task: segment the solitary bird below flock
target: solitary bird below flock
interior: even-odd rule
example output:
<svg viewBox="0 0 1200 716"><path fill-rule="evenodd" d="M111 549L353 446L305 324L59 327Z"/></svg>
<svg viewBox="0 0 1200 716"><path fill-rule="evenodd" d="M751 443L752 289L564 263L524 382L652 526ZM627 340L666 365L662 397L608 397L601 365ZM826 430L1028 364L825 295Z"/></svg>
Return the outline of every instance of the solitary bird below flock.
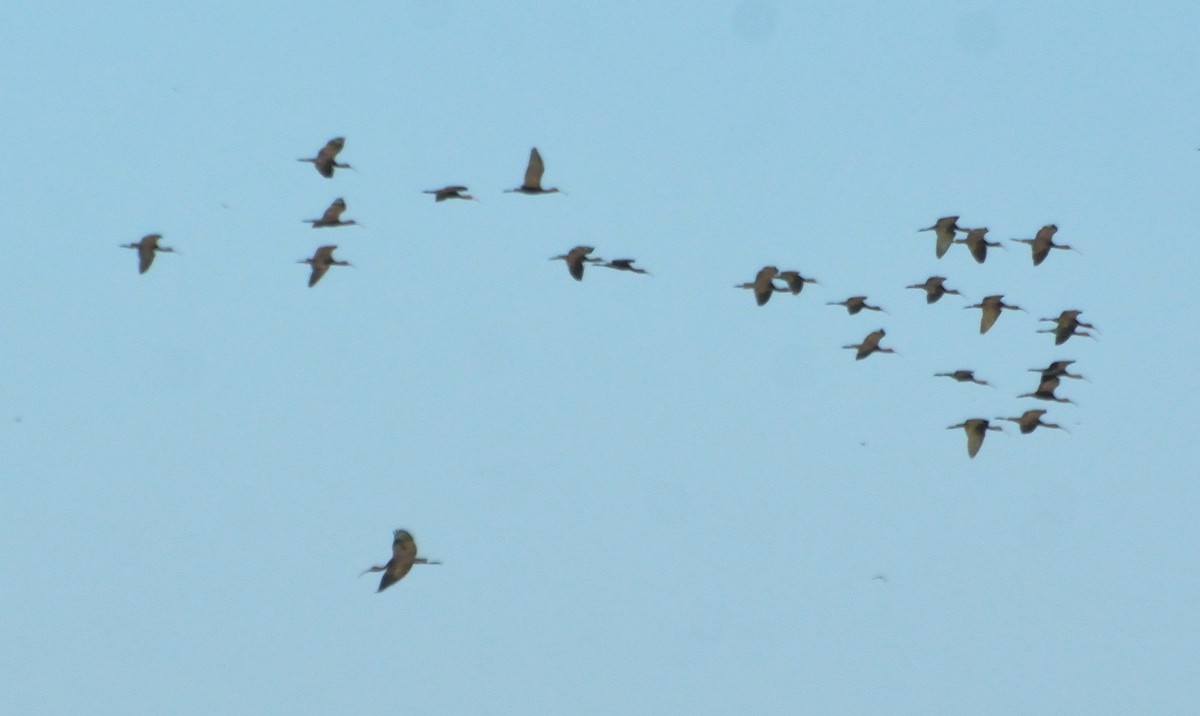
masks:
<svg viewBox="0 0 1200 716"><path fill-rule="evenodd" d="M147 234L139 242L121 245L121 247L135 249L138 251L139 263L139 273L144 274L150 267L154 260L156 252L178 253L172 247L158 246L158 241L162 238L160 234Z"/></svg>
<svg viewBox="0 0 1200 716"><path fill-rule="evenodd" d="M779 290L774 283L774 279L779 273L778 268L774 266L765 266L758 271L753 282L747 282L738 285L734 288L752 289L758 306L762 306L768 302L773 292Z"/></svg>
<svg viewBox="0 0 1200 716"><path fill-rule="evenodd" d="M413 537L407 530L397 529L394 533L394 540L392 546L393 557L384 565L375 565L363 571L359 576L374 572L383 572L377 592L381 592L404 577L410 571L414 564L427 564L436 565L442 562L417 556L417 546Z"/></svg>
<svg viewBox="0 0 1200 716"><path fill-rule="evenodd" d="M543 160L536 147L531 149L530 156L525 175L523 184L517 188L505 190L506 193L521 193L531 195L555 193L561 193L558 188L543 189L541 185L542 177L545 169Z"/></svg>
<svg viewBox="0 0 1200 716"><path fill-rule="evenodd" d="M314 228L332 227L354 225L358 223L354 220L342 221L340 217L345 211L347 207L343 198L336 198L325 211L320 219L303 220Z"/></svg>
<svg viewBox="0 0 1200 716"><path fill-rule="evenodd" d="M311 265L311 273L308 286L313 287L325 274L330 266L351 266L350 262L335 260L332 255L333 251L338 247L335 245L328 245L319 247L311 258L300 260L296 263L303 263Z"/></svg>
<svg viewBox="0 0 1200 716"><path fill-rule="evenodd" d="M918 230L921 231L935 231L936 241L935 253L938 258L943 257L955 241L956 231L965 231L967 230L957 225L958 215L939 218L935 224L929 227Z"/></svg>
<svg viewBox="0 0 1200 716"><path fill-rule="evenodd" d="M924 283L911 285L907 286L908 289L920 289L926 292L926 300L929 305L936 302L944 295L951 294L963 296L958 290L948 289L943 285L947 278L940 276L930 276Z"/></svg>
<svg viewBox="0 0 1200 716"><path fill-rule="evenodd" d="M972 418L961 423L949 426L947 429L963 428L967 437L967 449L969 458L974 458L980 450L987 431L999 431L1003 432L999 426L991 426L987 419L979 418Z"/></svg>
<svg viewBox="0 0 1200 716"><path fill-rule="evenodd" d="M808 283L818 284L819 280L802 276L798 271L793 270L783 271L778 273L777 278L785 283L788 291L794 295L801 293L805 284Z"/></svg>
<svg viewBox="0 0 1200 716"><path fill-rule="evenodd" d="M986 333L995 323L1000 315L1002 309L1017 310L1026 310L1016 305L1011 305L1003 303L1003 295L991 295L983 298L981 303L965 307L968 309L978 308L982 309L980 328L980 334Z"/></svg>
<svg viewBox="0 0 1200 716"><path fill-rule="evenodd" d="M339 163L335 160L344 147L345 141L344 137L335 137L327 142L314 158L302 158L297 161L313 163L317 171L326 178L333 178L335 168L342 168L353 169L349 164Z"/></svg>
<svg viewBox="0 0 1200 716"><path fill-rule="evenodd" d="M635 259L621 258L623 259L616 259L602 263L601 266L608 268L640 274L650 275L647 270L633 266Z"/></svg>
<svg viewBox="0 0 1200 716"><path fill-rule="evenodd" d="M1053 238L1059 228L1053 224L1049 224L1044 226L1038 231L1033 239L1010 239L1013 241L1030 245L1032 252L1032 261L1035 266L1040 265L1047 257L1051 249L1058 249L1078 251L1069 245L1055 244Z"/></svg>
<svg viewBox="0 0 1200 716"><path fill-rule="evenodd" d="M842 347L845 349L856 349L856 360L861 360L875 352L888 353L897 353L894 349L880 347L879 343L886 333L882 328L867 335L860 344L851 344Z"/></svg>
<svg viewBox="0 0 1200 716"><path fill-rule="evenodd" d="M1063 426L1056 424L1043 422L1040 417L1048 411L1041 409L1032 409L1025 411L1020 417L999 417L995 420L1003 420L1017 423L1022 434L1030 434L1038 427L1043 427L1062 430L1065 432L1070 432Z"/></svg>
<svg viewBox="0 0 1200 716"><path fill-rule="evenodd" d="M600 258L592 258L587 255L596 250L589 246L576 246L567 253L550 258L549 260L564 260L568 268L570 274L576 281L581 281L584 274L584 268L586 263L602 263L605 261Z"/></svg>
<svg viewBox="0 0 1200 716"><path fill-rule="evenodd" d="M998 242L990 242L986 240L987 228L974 228L967 230L967 235L965 238L956 240L955 243L963 243L967 246L973 258L979 263L984 263L986 259L988 247L999 247L1003 248L1002 244Z"/></svg>
<svg viewBox="0 0 1200 716"><path fill-rule="evenodd" d="M860 313L863 309L887 313L880 307L867 304L866 300L867 296L852 296L842 301L834 302L827 302L827 305L840 305L845 307L850 315L855 315Z"/></svg>
<svg viewBox="0 0 1200 716"><path fill-rule="evenodd" d="M466 186L455 185L433 190L424 190L423 193L435 195L435 202L441 202L450 199L455 199L477 201L473 196L463 193L469 190Z"/></svg>

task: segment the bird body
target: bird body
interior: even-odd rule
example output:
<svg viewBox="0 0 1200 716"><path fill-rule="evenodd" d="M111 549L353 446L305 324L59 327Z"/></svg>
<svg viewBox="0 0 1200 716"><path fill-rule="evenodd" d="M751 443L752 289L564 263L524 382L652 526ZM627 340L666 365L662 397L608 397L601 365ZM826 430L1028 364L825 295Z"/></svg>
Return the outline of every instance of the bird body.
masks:
<svg viewBox="0 0 1200 716"><path fill-rule="evenodd" d="M320 246L311 257L297 262L311 265L311 273L308 285L311 288L324 276L330 266L351 266L350 262L335 260L332 255L337 246L335 245Z"/></svg>
<svg viewBox="0 0 1200 716"><path fill-rule="evenodd" d="M435 202L441 202L450 199L455 199L477 201L473 196L463 193L469 190L466 186L456 185L433 190L424 190L423 193L435 195Z"/></svg>
<svg viewBox="0 0 1200 716"><path fill-rule="evenodd" d="M977 384L991 386L987 381L977 379L974 375L973 370L960 370L962 369L951 372L934 373L935 377L949 377L959 382L971 382Z"/></svg>
<svg viewBox="0 0 1200 716"><path fill-rule="evenodd" d="M561 192L558 188L542 188L541 183L545 168L543 160L536 147L531 149L530 156L522 185L514 189L504 190L508 193L521 193L531 195L555 193Z"/></svg>
<svg viewBox="0 0 1200 716"><path fill-rule="evenodd" d="M1037 399L1065 403L1075 404L1075 401L1068 398L1062 398L1055 395L1055 391L1059 386L1061 382L1059 376L1051 376L1049 377L1042 377L1037 388L1034 392L1022 394L1017 396L1019 398L1031 397Z"/></svg>
<svg viewBox="0 0 1200 716"><path fill-rule="evenodd" d="M1078 329L1083 328L1096 329L1093 324L1082 322L1078 320L1082 310L1063 310L1057 318L1043 318L1039 321L1047 321L1056 323L1055 328L1038 331L1044 333L1053 333L1055 337L1055 344L1060 345L1066 342L1071 336L1083 336L1095 338L1094 334Z"/></svg>
<svg viewBox="0 0 1200 716"><path fill-rule="evenodd" d="M330 206L326 209L320 219L303 220L314 228L332 227L354 225L358 223L354 220L342 221L340 217L345 211L347 207L344 199L339 197L332 202Z"/></svg>
<svg viewBox="0 0 1200 716"><path fill-rule="evenodd" d="M1019 430L1022 434L1031 434L1038 426L1043 427L1063 430L1065 432L1069 432L1062 426L1057 424L1044 422L1040 419L1047 411L1043 409L1033 409L1025 411L1020 417L1001 417L995 419L1010 421L1018 424Z"/></svg>
<svg viewBox="0 0 1200 716"><path fill-rule="evenodd" d="M159 246L158 242L163 237L159 234L147 234L139 242L121 245L121 247L135 249L138 251L139 263L139 274L144 274L151 266L154 260L156 252L178 253L172 247Z"/></svg>
<svg viewBox="0 0 1200 716"><path fill-rule="evenodd" d="M929 227L918 230L921 231L935 231L936 240L935 253L938 258L942 258L955 241L956 231L967 231L957 225L958 216L946 216L938 219L935 224Z"/></svg>
<svg viewBox="0 0 1200 716"><path fill-rule="evenodd" d="M943 285L947 278L940 276L930 276L924 283L911 285L907 286L908 289L920 289L925 291L927 304L931 304L937 302L943 295L947 294L962 295L958 290L948 289Z"/></svg>
<svg viewBox="0 0 1200 716"><path fill-rule="evenodd" d="M1069 245L1055 244L1053 238L1059 228L1053 224L1049 224L1044 226L1038 231L1033 239L1010 239L1013 241L1030 245L1032 254L1032 261L1035 266L1040 265L1047 257L1051 249L1058 249L1079 251Z"/></svg>
<svg viewBox="0 0 1200 716"><path fill-rule="evenodd" d="M567 253L550 258L549 260L565 260L570 274L576 281L581 281L584 274L584 268L586 263L602 263L605 261L599 257L593 258L587 256L596 249L589 246L576 246Z"/></svg>
<svg viewBox="0 0 1200 716"><path fill-rule="evenodd" d="M967 234L965 238L961 239L956 239L954 243L961 243L966 244L972 256L978 263L982 263L986 260L988 247L1002 247L1002 244L998 242L990 242L986 240L987 228L973 228L967 230Z"/></svg>
<svg viewBox="0 0 1200 716"><path fill-rule="evenodd" d="M795 295L801 293L805 284L810 283L816 284L819 283L817 279L804 277L797 271L790 270L777 273L777 278L785 282L788 291Z"/></svg>
<svg viewBox="0 0 1200 716"><path fill-rule="evenodd" d="M983 298L981 303L965 307L966 308L981 308L982 310L980 329L981 334L985 333L994 325L1003 309L1018 310L1024 311L1025 309L1015 305L1011 305L1003 303L1003 295L991 295Z"/></svg>
<svg viewBox="0 0 1200 716"><path fill-rule="evenodd" d="M635 259L621 258L623 259L616 259L602 263L601 266L618 270L631 272L641 274L649 275L648 270L633 266Z"/></svg>
<svg viewBox="0 0 1200 716"><path fill-rule="evenodd" d="M363 571L360 576L373 572L383 572L377 592L381 592L407 575L415 564L441 564L441 561L431 560L417 556L417 546L413 537L407 530L398 529L394 531L392 549L393 557L384 565L375 565Z"/></svg>
<svg viewBox="0 0 1200 716"><path fill-rule="evenodd" d="M1059 360L1051 362L1046 368L1041 368L1027 369L1031 372L1038 372L1041 376L1040 380L1045 380L1049 378L1062 377L1087 380L1082 374L1073 373L1069 372L1069 366L1077 361L1072 360Z"/></svg>
<svg viewBox="0 0 1200 716"><path fill-rule="evenodd" d="M842 347L846 349L856 349L856 360L861 360L875 352L888 353L897 353L894 349L880 347L879 343L886 333L882 328L867 335L860 344L851 344Z"/></svg>
<svg viewBox="0 0 1200 716"><path fill-rule="evenodd" d="M987 419L979 418L972 418L961 423L950 426L946 429L964 428L967 438L967 449L969 458L974 458L980 450L987 431L999 431L1003 432L999 426L991 426Z"/></svg>
<svg viewBox="0 0 1200 716"><path fill-rule="evenodd" d="M755 280L737 285L736 288L752 289L758 306L763 306L768 302L773 292L780 289L774 284L774 279L779 273L778 267L772 266L765 266L757 272Z"/></svg>
<svg viewBox="0 0 1200 716"><path fill-rule="evenodd" d="M827 305L840 305L845 307L850 315L855 315L860 313L863 309L887 313L882 307L866 304L867 296L852 296L842 301L836 302L827 302Z"/></svg>
<svg viewBox="0 0 1200 716"><path fill-rule="evenodd" d="M323 177L332 178L334 174L335 168L352 168L349 164L339 163L335 160L344 147L345 141L344 137L335 137L327 142L314 158L302 158L297 161L313 163L316 169Z"/></svg>

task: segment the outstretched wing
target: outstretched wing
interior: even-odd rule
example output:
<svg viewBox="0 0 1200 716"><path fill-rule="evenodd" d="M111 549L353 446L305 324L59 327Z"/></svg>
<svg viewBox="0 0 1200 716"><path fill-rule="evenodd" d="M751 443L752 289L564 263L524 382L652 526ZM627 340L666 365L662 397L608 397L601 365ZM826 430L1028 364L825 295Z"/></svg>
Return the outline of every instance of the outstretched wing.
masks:
<svg viewBox="0 0 1200 716"><path fill-rule="evenodd" d="M523 186L531 188L540 188L541 180L544 173L544 163L536 147L531 149L530 156L525 175Z"/></svg>

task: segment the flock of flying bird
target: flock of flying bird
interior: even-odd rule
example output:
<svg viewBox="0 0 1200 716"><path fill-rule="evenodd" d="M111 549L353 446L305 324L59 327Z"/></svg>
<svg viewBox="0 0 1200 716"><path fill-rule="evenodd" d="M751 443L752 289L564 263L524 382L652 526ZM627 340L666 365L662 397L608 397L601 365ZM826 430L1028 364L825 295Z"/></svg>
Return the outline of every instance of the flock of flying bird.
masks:
<svg viewBox="0 0 1200 716"><path fill-rule="evenodd" d="M988 228L967 228L958 225L959 216L948 216L921 230L935 232L935 254L940 260L955 243L966 245L972 257L980 264L985 263L989 247L1002 247L1001 243L987 241ZM975 458L988 431L1002 431L993 421L1010 421L1017 424L1021 434L1030 434L1039 427L1066 430L1062 425L1042 421L1045 409L1030 409L1015 417L971 418L946 428L966 431L968 457ZM377 591L382 591L404 577L415 564L441 564L418 556L416 543L410 532L399 528L393 533L392 557L386 564L372 566L362 573L383 572ZM794 270L781 271L775 266L765 266L758 271L753 281L738 284L734 287L752 290L758 306L765 306L775 293L800 294L805 285L819 282ZM586 264L646 275L648 271L634 265L636 259L624 258L607 261L590 255L596 250L590 246L578 246L549 260L563 260L571 277L582 281ZM1041 375L1036 390L1016 396L1060 403L1075 403L1055 394L1062 378L1083 379L1082 375L1069 371L1074 360L1055 360L1046 367L1028 369ZM1074 336L1095 337L1083 329L1096 329L1094 325L1080 321L1081 310L1063 310L1058 317L1040 319L1055 326L1038 332L1054 334L1056 345L1061 345ZM559 188L543 188L541 182L545 167L538 149L532 148L522 184L505 192L532 195L563 193ZM350 164L337 161L346 141L340 136L328 141L314 157L297 160L312 163L321 177L332 178L337 168L352 169ZM1053 243L1058 226L1051 224L1042 227L1032 239L1011 239L1031 246L1033 266L1041 265L1052 249L1077 250L1068 245ZM351 266L349 262L334 259L335 245L321 245L311 257L297 261L311 266L308 287L314 286L332 266ZM138 251L139 274L147 272L158 252L179 253L173 248L160 245L161 234L146 234L139 242L121 245ZM986 333L1005 310L1026 310L1004 302L1002 294L995 294L965 308L981 308L980 334ZM362 224L341 218L347 207L343 198L336 198L318 219L303 220L314 228L328 228ZM947 294L963 296L958 290L946 287L946 277L936 275L905 288L924 290L927 304L934 304ZM880 346L887 332L882 328L868 334L860 343L843 346L855 350L856 361L877 353L897 353L893 348ZM857 295L827 304L843 306L851 316L866 311L887 313L882 307L868 303L868 296ZM453 199L474 200L466 186L453 185L425 191L439 202ZM958 369L933 375L986 386L991 384L974 376L974 370Z"/></svg>

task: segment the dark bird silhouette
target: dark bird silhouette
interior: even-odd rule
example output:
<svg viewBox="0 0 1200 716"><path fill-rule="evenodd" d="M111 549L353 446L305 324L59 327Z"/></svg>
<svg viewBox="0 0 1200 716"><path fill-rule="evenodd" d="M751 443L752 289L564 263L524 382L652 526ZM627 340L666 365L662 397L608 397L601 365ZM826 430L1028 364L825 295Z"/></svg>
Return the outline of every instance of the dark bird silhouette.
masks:
<svg viewBox="0 0 1200 716"><path fill-rule="evenodd" d="M1055 395L1055 390L1059 387L1060 381L1060 377L1054 376L1041 379L1038 387L1034 392L1017 395L1018 398L1032 397L1041 400L1053 401L1055 402L1077 404L1069 398L1062 398Z"/></svg>
<svg viewBox="0 0 1200 716"><path fill-rule="evenodd" d="M968 309L978 308L982 309L980 329L981 334L985 333L994 325L1003 309L1026 311L1017 305L1010 305L1003 303L1003 295L991 295L983 298L981 303L965 307Z"/></svg>
<svg viewBox="0 0 1200 716"><path fill-rule="evenodd" d="M940 276L930 276L924 283L911 285L907 286L908 289L920 289L925 291L927 304L931 304L937 302L943 295L952 294L962 296L959 290L949 289L943 285L947 278Z"/></svg>
<svg viewBox="0 0 1200 716"><path fill-rule="evenodd" d="M307 223L311 223L313 228L332 227L354 225L358 223L354 220L342 221L340 217L345 211L347 207L345 201L341 198L336 198L325 211L320 219L304 220Z"/></svg>
<svg viewBox="0 0 1200 716"><path fill-rule="evenodd" d="M1020 417L999 417L995 420L1001 420L1010 421L1018 424L1020 433L1025 434L1032 433L1038 426L1043 427L1062 430L1069 433L1066 428L1057 424L1044 422L1040 419L1047 411L1043 409L1033 409L1025 411Z"/></svg>
<svg viewBox="0 0 1200 716"><path fill-rule="evenodd" d="M860 313L863 309L887 313L880 306L873 306L866 303L867 296L852 296L842 301L836 302L827 302L827 305L840 305L845 307L850 315L855 315Z"/></svg>
<svg viewBox="0 0 1200 716"><path fill-rule="evenodd" d="M564 260L568 268L570 274L576 281L581 281L584 274L584 267L586 263L602 263L605 261L599 257L593 258L587 256L596 249L589 246L576 246L567 253L550 258L549 260Z"/></svg>
<svg viewBox="0 0 1200 716"><path fill-rule="evenodd" d="M359 576L374 572L383 572L377 592L381 592L407 575L415 564L422 564L439 565L441 561L431 560L417 556L417 546L413 537L409 532L403 529L396 529L394 533L392 548L393 557L384 565L375 565L363 571Z"/></svg>
<svg viewBox="0 0 1200 716"><path fill-rule="evenodd" d="M1075 360L1058 360L1052 362L1045 368L1041 368L1027 369L1031 372L1038 372L1041 376L1041 380L1045 380L1049 378L1062 377L1087 380L1083 375L1069 372L1069 366L1076 362Z"/></svg>
<svg viewBox="0 0 1200 716"><path fill-rule="evenodd" d="M468 187L455 185L433 190L424 190L423 193L435 195L435 202L441 202L450 199L455 199L477 201L473 196L462 193L468 191Z"/></svg>
<svg viewBox="0 0 1200 716"><path fill-rule="evenodd" d="M1069 245L1057 244L1053 243L1053 237L1059 229L1055 224L1049 224L1044 226L1038 231L1033 239L1010 239L1013 241L1030 245L1032 253L1032 261L1035 266L1040 265L1047 257L1051 249L1058 249L1078 251Z"/></svg>
<svg viewBox="0 0 1200 716"><path fill-rule="evenodd" d="M988 247L999 247L1003 248L1002 244L998 242L990 242L986 240L987 228L973 228L967 230L967 234L965 238L955 240L955 243L966 244L972 256L978 263L982 263L986 260Z"/></svg>
<svg viewBox="0 0 1200 716"><path fill-rule="evenodd" d="M737 285L736 288L752 289L758 306L763 306L768 302L773 292L780 289L774 284L774 278L780 273L776 266L765 266L757 272L755 280Z"/></svg>
<svg viewBox="0 0 1200 716"><path fill-rule="evenodd" d="M138 251L139 263L139 273L144 274L151 266L154 260L156 252L179 253L172 248L158 245L158 241L162 238L160 234L147 234L139 242L121 245L121 247L135 249Z"/></svg>
<svg viewBox="0 0 1200 716"><path fill-rule="evenodd" d="M972 370L960 370L962 369L951 372L934 373L934 377L949 377L959 382L971 382L976 384L994 387L986 381L982 380L976 378Z"/></svg>
<svg viewBox="0 0 1200 716"><path fill-rule="evenodd" d="M967 230L957 225L958 215L939 218L935 224L929 227L918 230L921 231L934 231L936 238L936 246L935 253L938 258L942 258L955 241L956 231L965 231Z"/></svg>
<svg viewBox="0 0 1200 716"><path fill-rule="evenodd" d="M979 418L972 418L961 423L950 426L946 429L964 428L967 438L967 451L970 458L974 458L980 450L987 431L999 431L1003 432L1002 428L998 426L991 426L987 419Z"/></svg>
<svg viewBox="0 0 1200 716"><path fill-rule="evenodd" d="M351 266L350 262L335 260L332 255L333 251L338 247L335 245L328 245L319 247L311 258L298 261L297 263L303 263L311 265L311 273L308 286L313 287L325 274L330 266Z"/></svg>
<svg viewBox="0 0 1200 716"><path fill-rule="evenodd" d="M788 291L794 295L801 293L806 283L819 284L817 279L802 276L798 271L789 270L780 272L777 277L785 283Z"/></svg>
<svg viewBox="0 0 1200 716"><path fill-rule="evenodd" d="M856 360L861 360L875 352L888 353L897 353L894 349L880 347L879 343L886 333L882 328L867 335L860 344L851 344L842 347L845 349L856 349Z"/></svg>
<svg viewBox="0 0 1200 716"><path fill-rule="evenodd" d="M517 188L505 190L506 193L520 193L532 195L555 193L561 193L558 188L542 189L541 182L545 167L541 156L536 147L531 150L523 184Z"/></svg>
<svg viewBox="0 0 1200 716"><path fill-rule="evenodd" d="M641 274L650 275L647 270L633 266L635 259L622 258L624 259L616 259L602 263L601 266L618 270L631 272Z"/></svg>
<svg viewBox="0 0 1200 716"><path fill-rule="evenodd" d="M336 158L343 148L345 143L344 137L335 137L327 142L314 158L302 158L297 161L313 163L317 171L326 178L333 178L335 168L343 168L352 169L351 165L337 162Z"/></svg>
<svg viewBox="0 0 1200 716"><path fill-rule="evenodd" d="M1055 337L1055 344L1060 345L1066 342L1071 336L1085 336L1095 339L1095 335L1078 329L1085 328L1097 330L1093 324L1082 322L1078 320L1082 312L1078 310L1063 310L1057 318L1043 318L1039 321L1047 321L1056 323L1055 328L1039 330L1038 333L1053 333Z"/></svg>

